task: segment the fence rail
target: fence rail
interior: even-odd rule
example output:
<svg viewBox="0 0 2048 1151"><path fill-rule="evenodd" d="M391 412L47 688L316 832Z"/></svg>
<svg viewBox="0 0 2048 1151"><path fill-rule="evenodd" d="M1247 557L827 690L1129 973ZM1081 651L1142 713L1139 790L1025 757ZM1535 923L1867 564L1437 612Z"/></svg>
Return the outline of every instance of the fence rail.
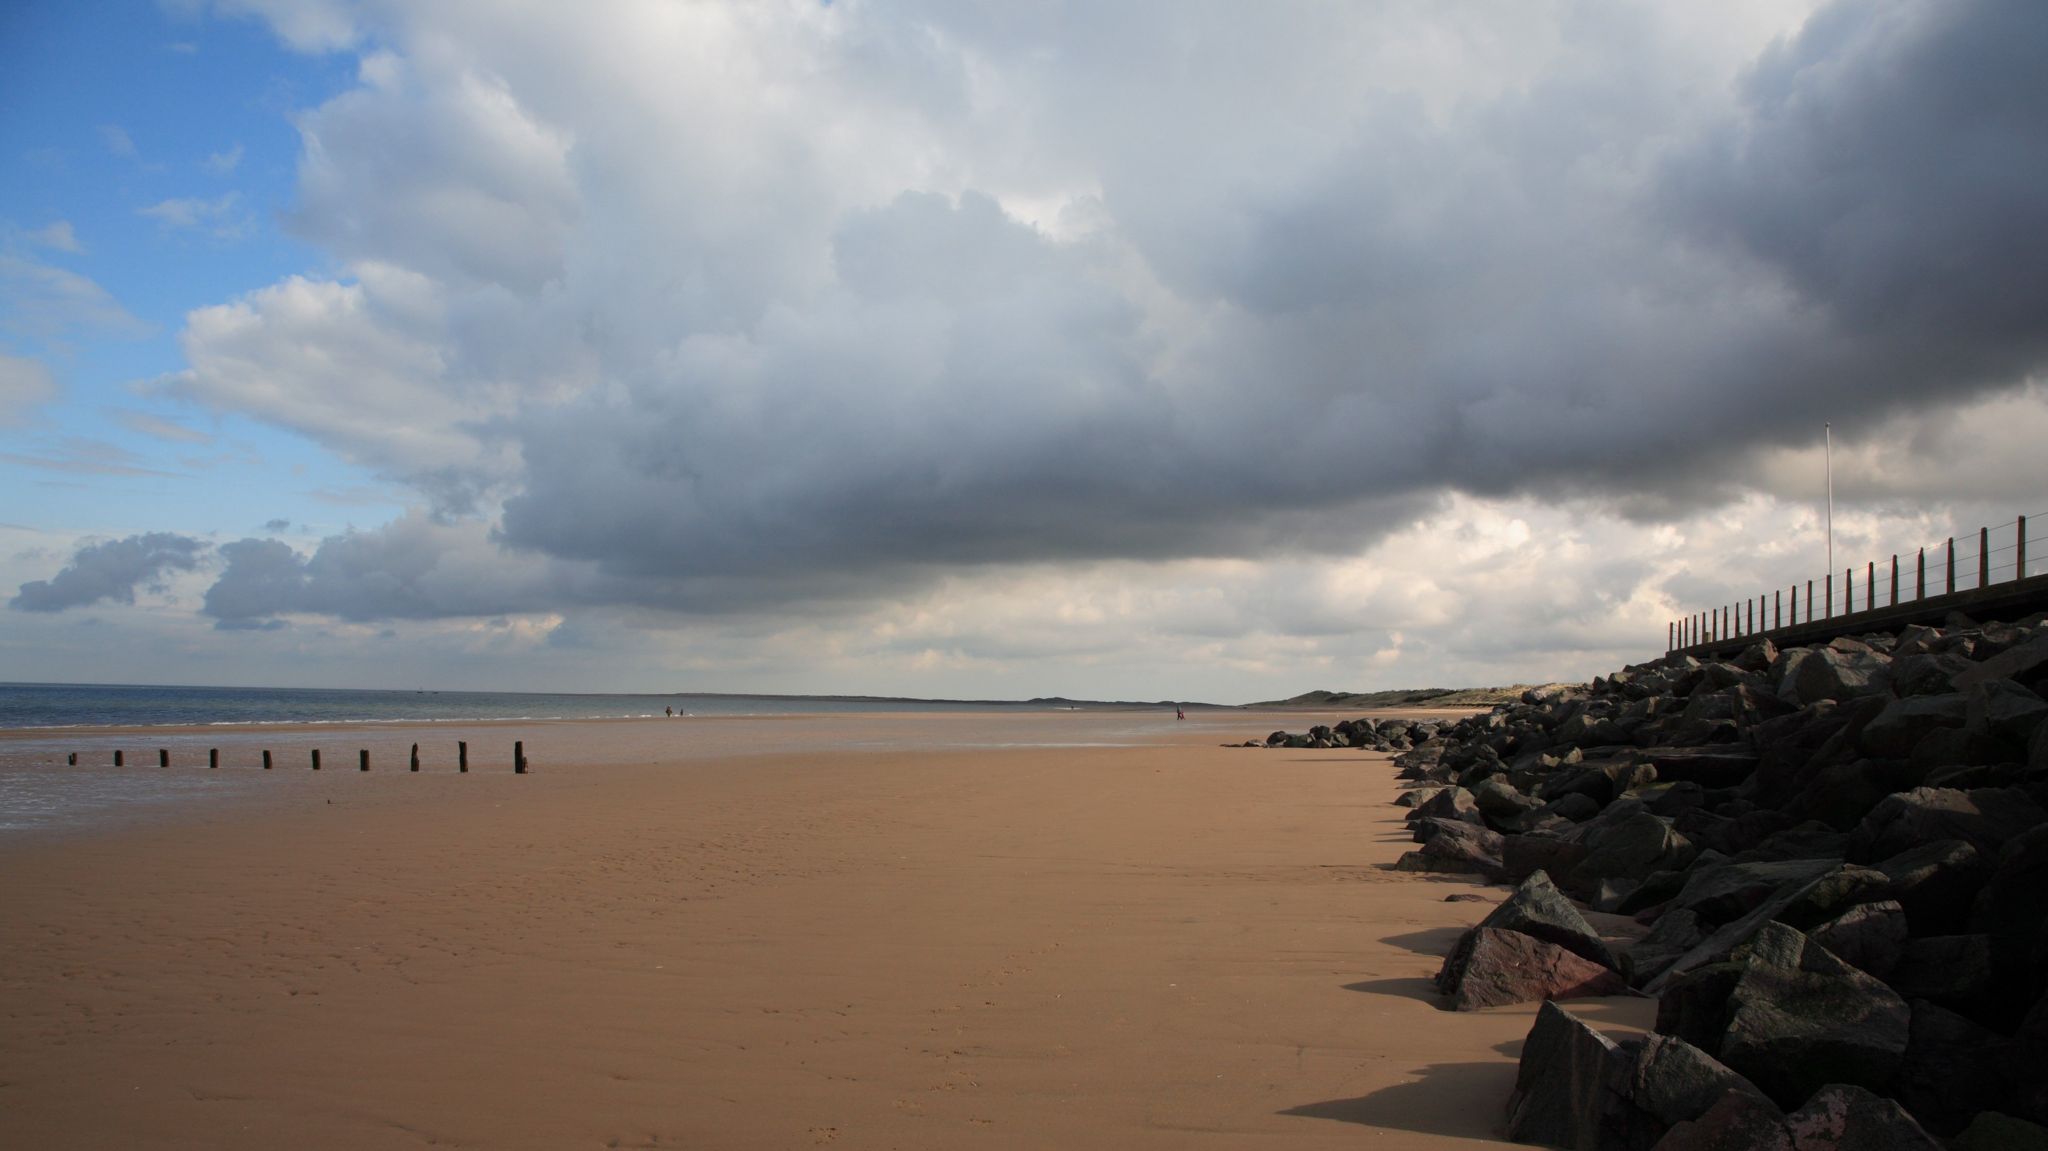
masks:
<svg viewBox="0 0 2048 1151"><path fill-rule="evenodd" d="M1834 572L1749 598L1669 621L1666 651L1684 651L1838 621L1847 627L1875 613L1888 613L1926 601L1931 609L1954 597L2020 583L2048 570L2048 515L2020 516L2010 523L1979 528L1974 539L1950 537L1940 544L1843 569L1838 583ZM2030 521L2036 534L2029 538Z"/></svg>

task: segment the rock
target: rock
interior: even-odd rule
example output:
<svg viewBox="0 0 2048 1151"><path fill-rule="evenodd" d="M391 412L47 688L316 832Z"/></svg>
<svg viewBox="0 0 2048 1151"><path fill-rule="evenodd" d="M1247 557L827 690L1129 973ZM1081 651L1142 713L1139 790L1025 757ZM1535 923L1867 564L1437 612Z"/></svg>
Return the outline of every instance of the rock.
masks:
<svg viewBox="0 0 2048 1151"><path fill-rule="evenodd" d="M1726 1093L1697 1120L1678 1123L1654 1146L1653 1151L1792 1151L1791 1135L1782 1113L1766 1099L1757 1099L1738 1090Z"/></svg>
<svg viewBox="0 0 2048 1151"><path fill-rule="evenodd" d="M1810 931L1808 937L1844 961L1879 979L1887 978L1899 962L1907 937L1907 921L1897 901L1885 900L1858 904Z"/></svg>
<svg viewBox="0 0 2048 1151"><path fill-rule="evenodd" d="M1619 970L1618 962L1600 936L1543 871L1537 871L1522 882L1511 897L1494 909L1478 926L1521 933L1562 948L1588 961L1610 970Z"/></svg>
<svg viewBox="0 0 2048 1151"><path fill-rule="evenodd" d="M1638 811L1587 837L1590 853L1567 874L1574 890L1592 890L1602 878L1641 878L1654 871L1683 869L1697 853L1684 837L1673 831L1666 821L1645 811Z"/></svg>
<svg viewBox="0 0 2048 1151"><path fill-rule="evenodd" d="M1696 869L1671 902L1672 907L1692 909L1707 925L1717 925L1736 919L1760 906L1774 894L1791 885L1809 883L1835 869L1839 861L1827 859L1799 859L1789 861L1730 863L1707 870Z"/></svg>
<svg viewBox="0 0 2048 1151"><path fill-rule="evenodd" d="M1522 1002L1620 994L1627 988L1618 973L1547 942L1520 933L1481 926L1472 928L1462 936L1436 977L1437 986L1454 1010L1465 1011Z"/></svg>
<svg viewBox="0 0 2048 1151"><path fill-rule="evenodd" d="M1943 1135L1957 1135L1977 1113L2002 1106L2014 1086L2010 1073L2018 1054L2018 1044L1932 1002L1916 1001L1911 1005L1910 1036L1905 1058L1891 1086L1891 1093L1930 1130Z"/></svg>
<svg viewBox="0 0 2048 1151"><path fill-rule="evenodd" d="M1443 902L1451 903L1458 902L1488 902L1485 896L1474 893L1456 893L1445 896Z"/></svg>
<svg viewBox="0 0 2048 1151"><path fill-rule="evenodd" d="M1620 1046L1610 1061L1610 1118L1604 1147L1649 1148L1673 1125L1702 1118L1729 1092L1745 1094L1775 1115L1776 1109L1754 1085L1690 1043L1670 1036L1654 1034Z"/></svg>
<svg viewBox="0 0 2048 1151"><path fill-rule="evenodd" d="M1877 866L1890 879L1893 892L1903 907L1914 936L1946 935L1961 931L1968 923L1970 906L1992 870L1989 860L1966 840L1946 839L1920 844L1881 861Z"/></svg>
<svg viewBox="0 0 2048 1151"><path fill-rule="evenodd" d="M1738 952L1734 962L1742 969L1728 999L1728 1023L1716 1046L1700 1044L1736 1071L1746 1076L1782 1106L1789 1106L1831 1083L1883 1088L1897 1071L1908 1042L1909 1011L1906 1004L1883 983L1847 964L1793 929L1769 922Z"/></svg>
<svg viewBox="0 0 2048 1151"><path fill-rule="evenodd" d="M1851 1084L1828 1084L1817 1090L1805 1104L1787 1116L1786 1125L1791 1134L1794 1151L1942 1151L1941 1145L1931 1136L1898 1103Z"/></svg>
<svg viewBox="0 0 2048 1151"><path fill-rule="evenodd" d="M1738 863L1798 860L1840 860L1846 857L1851 837L1818 820L1808 821L1772 834L1732 857Z"/></svg>
<svg viewBox="0 0 2048 1151"><path fill-rule="evenodd" d="M1598 1148L1606 1099L1605 1083L1615 1044L1552 1002L1544 1002L1522 1046L1515 1086L1507 1103L1506 1136L1513 1141L1572 1148Z"/></svg>
<svg viewBox="0 0 2048 1151"><path fill-rule="evenodd" d="M2041 825L2016 836L1998 853L1996 866L1978 896L1972 914L1971 929L1991 936L1994 980L2007 992L2030 1002L2048 991L2048 825Z"/></svg>
<svg viewBox="0 0 2048 1151"><path fill-rule="evenodd" d="M1500 834L1476 825L1440 819L1422 820L1429 834L1420 849L1406 853L1394 865L1396 870L1426 872L1476 874L1492 879L1502 875L1501 852L1504 840ZM1423 834L1424 828L1418 827L1418 834Z"/></svg>
<svg viewBox="0 0 2048 1151"><path fill-rule="evenodd" d="M1983 660L1955 677L1955 687L1966 690L1980 683L2023 678L2048 664L2048 635L2041 635Z"/></svg>
<svg viewBox="0 0 2048 1151"><path fill-rule="evenodd" d="M1517 791L1504 777L1492 776L1477 783L1469 792L1480 814L1497 827L1504 824L1511 826L1517 819L1526 813L1544 806L1542 801Z"/></svg>
<svg viewBox="0 0 2048 1151"><path fill-rule="evenodd" d="M1650 931L1635 941L1621 957L1622 969L1632 986L1641 987L1663 971L1701 941L1702 934L1697 916L1690 909L1669 910L1655 922Z"/></svg>
<svg viewBox="0 0 2048 1151"><path fill-rule="evenodd" d="M1908 757L1919 742L1935 730L1963 728L1968 714L1968 699L1959 693L1936 695L1922 695L1893 700L1862 728L1858 736L1858 747L1868 755L1902 759Z"/></svg>
<svg viewBox="0 0 2048 1151"><path fill-rule="evenodd" d="M1876 869L1846 863L1834 868L1800 891L1774 918L1801 931L1808 931L1837 916L1857 904L1888 899L1892 896L1888 876Z"/></svg>
<svg viewBox="0 0 2048 1151"><path fill-rule="evenodd" d="M1547 835L1522 834L1505 838L1503 859L1507 880L1518 883L1540 870L1552 874L1567 874L1589 854L1589 849L1580 843Z"/></svg>
<svg viewBox="0 0 2048 1151"><path fill-rule="evenodd" d="M1831 647L1810 650L1805 658L1793 661L1779 690L1782 697L1802 706L1822 700L1838 701L1885 694L1889 691L1889 659L1870 650L1845 652Z"/></svg>
<svg viewBox="0 0 2048 1151"><path fill-rule="evenodd" d="M1971 1123L1951 1144L1955 1151L2048 1151L2048 1127L1993 1111L1986 1111L1978 1114Z"/></svg>
<svg viewBox="0 0 2048 1151"><path fill-rule="evenodd" d="M1907 1000L1930 1000L1974 1018L1989 1009L1992 974L1992 944L1990 936L1982 934L1962 934L1907 940L1886 982Z"/></svg>
<svg viewBox="0 0 2048 1151"><path fill-rule="evenodd" d="M1458 821L1473 824L1483 824L1484 818L1471 792L1464 787L1452 786L1443 789L1436 794L1416 805L1410 819L1432 818Z"/></svg>
<svg viewBox="0 0 2048 1151"><path fill-rule="evenodd" d="M1413 809L1446 789L1440 786L1425 786L1423 787L1413 787L1403 791L1393 802L1395 806Z"/></svg>
<svg viewBox="0 0 2048 1151"><path fill-rule="evenodd" d="M1894 659L1892 666L1892 687L1900 697L1946 694L1957 691L1953 677L1978 666L1966 657L1950 653L1916 653Z"/></svg>
<svg viewBox="0 0 2048 1151"><path fill-rule="evenodd" d="M1733 787L1744 781L1757 769L1759 759L1755 751L1737 747L1653 747L1642 752L1643 758L1656 769L1656 780L1695 783L1705 788Z"/></svg>
<svg viewBox="0 0 2048 1151"><path fill-rule="evenodd" d="M1963 839L1985 854L1994 856L2004 841L2048 819L2048 814L2023 791L2016 789L1979 789L1971 792L1921 787L1889 796L1878 804L1854 831L1851 859L1885 859L1932 840Z"/></svg>
<svg viewBox="0 0 2048 1151"><path fill-rule="evenodd" d="M1997 679L1978 683L1969 689L1967 700L1967 721L1969 728L2008 743L2016 749L2024 747L2035 728L2048 718L2048 703L2035 693L2009 680Z"/></svg>

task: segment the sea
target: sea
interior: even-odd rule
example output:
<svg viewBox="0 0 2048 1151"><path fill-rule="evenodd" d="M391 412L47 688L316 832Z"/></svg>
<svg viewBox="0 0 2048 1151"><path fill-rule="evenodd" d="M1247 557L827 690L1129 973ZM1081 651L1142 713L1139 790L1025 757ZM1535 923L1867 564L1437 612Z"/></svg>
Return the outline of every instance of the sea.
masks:
<svg viewBox="0 0 2048 1151"><path fill-rule="evenodd" d="M628 694L0 683L0 842L187 815L257 802L354 801L369 793L343 779L392 781L461 773L507 775L522 754L548 770L573 765L673 763L832 748L883 752L927 748L1091 747L1125 745L1176 727L1173 705L1078 704L1068 700L988 701L706 693ZM618 721L593 740L588 724L550 721ZM874 714L879 722L847 727L845 715ZM915 724L889 719L891 714L916 713Z"/></svg>
<svg viewBox="0 0 2048 1151"><path fill-rule="evenodd" d="M1080 706L1063 700L1003 701L959 701L857 696L805 696L708 693L640 694L560 693L246 687L0 683L0 729L45 728L226 726L277 724L457 723L578 719L648 718L668 715L668 708L689 716L763 716L826 713L1071 709Z"/></svg>

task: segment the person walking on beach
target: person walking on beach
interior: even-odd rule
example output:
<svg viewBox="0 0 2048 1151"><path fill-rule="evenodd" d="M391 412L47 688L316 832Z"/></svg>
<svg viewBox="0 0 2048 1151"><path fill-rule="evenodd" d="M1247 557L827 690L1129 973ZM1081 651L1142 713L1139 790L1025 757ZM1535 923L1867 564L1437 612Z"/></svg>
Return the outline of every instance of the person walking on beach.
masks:
<svg viewBox="0 0 2048 1151"><path fill-rule="evenodd" d="M1178 705L1176 705L1176 720L1185 720L1185 716L1184 709Z"/></svg>

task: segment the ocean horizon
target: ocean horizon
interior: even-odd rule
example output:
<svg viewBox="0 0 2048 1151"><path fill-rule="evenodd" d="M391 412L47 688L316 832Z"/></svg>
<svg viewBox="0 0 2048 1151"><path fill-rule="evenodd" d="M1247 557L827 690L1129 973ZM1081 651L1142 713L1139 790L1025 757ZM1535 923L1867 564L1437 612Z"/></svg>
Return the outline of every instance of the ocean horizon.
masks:
<svg viewBox="0 0 2048 1151"><path fill-rule="evenodd" d="M566 693L453 690L35 683L0 683L0 731L110 727L222 727L324 724L443 723L651 718L665 716L667 707L694 718L907 711L1103 709L1174 706L1173 702L1089 701L1050 696L1024 700L964 700L862 695L795 695L704 692L646 693Z"/></svg>

